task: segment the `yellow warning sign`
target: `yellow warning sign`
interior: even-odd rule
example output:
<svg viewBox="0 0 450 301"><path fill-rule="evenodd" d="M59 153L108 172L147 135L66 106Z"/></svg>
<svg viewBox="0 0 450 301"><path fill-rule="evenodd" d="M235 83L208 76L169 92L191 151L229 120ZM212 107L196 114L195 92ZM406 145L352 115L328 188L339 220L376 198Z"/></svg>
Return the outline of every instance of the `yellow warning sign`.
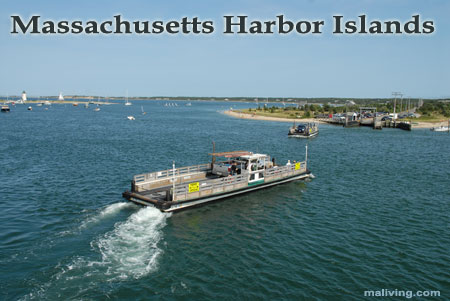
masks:
<svg viewBox="0 0 450 301"><path fill-rule="evenodd" d="M193 182L195 183L190 183L189 186L188 190L189 192L190 193L199 191L199 182Z"/></svg>
<svg viewBox="0 0 450 301"><path fill-rule="evenodd" d="M295 166L295 170L299 170L300 168L301 163L300 165L300 163L296 163Z"/></svg>

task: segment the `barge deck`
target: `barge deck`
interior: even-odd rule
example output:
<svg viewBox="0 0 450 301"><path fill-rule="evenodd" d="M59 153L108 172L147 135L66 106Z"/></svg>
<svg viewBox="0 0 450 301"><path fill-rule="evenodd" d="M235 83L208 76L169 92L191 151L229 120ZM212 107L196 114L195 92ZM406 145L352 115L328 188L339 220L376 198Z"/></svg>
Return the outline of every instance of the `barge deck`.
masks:
<svg viewBox="0 0 450 301"><path fill-rule="evenodd" d="M152 205L164 212L170 212L198 206L203 204L237 195L293 181L313 177L307 167L307 160L279 166L266 155L240 151L238 152L214 153L212 163L203 164L180 168L176 168L134 176L131 186L131 191L125 191L122 197L134 203L146 206ZM215 163L216 156L225 156L228 160Z"/></svg>

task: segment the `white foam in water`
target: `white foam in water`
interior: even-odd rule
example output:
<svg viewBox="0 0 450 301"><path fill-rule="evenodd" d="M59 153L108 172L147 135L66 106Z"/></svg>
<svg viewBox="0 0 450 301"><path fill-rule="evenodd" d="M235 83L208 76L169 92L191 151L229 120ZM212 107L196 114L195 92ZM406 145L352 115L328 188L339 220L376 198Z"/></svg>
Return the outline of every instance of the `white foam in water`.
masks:
<svg viewBox="0 0 450 301"><path fill-rule="evenodd" d="M108 267L105 275L109 275L115 278L126 278L130 277L139 278L156 269L157 265L157 259L161 252L157 245L161 238L161 230L166 224L166 219L171 215L162 213L158 209L151 207L146 207L135 213L124 223L116 224L115 229L92 244L100 250L102 257L102 264Z"/></svg>
<svg viewBox="0 0 450 301"><path fill-rule="evenodd" d="M58 298L62 291L71 290L75 296L95 287L100 283L111 281L117 281L140 278L157 269L158 259L163 251L157 246L162 237L162 229L166 224L167 219L172 214L163 213L154 207L147 207L141 209L130 216L126 221L115 224L114 229L90 243L94 251L99 251L100 254L89 256L77 256L68 264L56 267L59 271L51 277L50 281L41 285L30 293L21 299L25 300L34 299ZM123 203L111 205L103 209L99 216L111 214L124 207Z"/></svg>
<svg viewBox="0 0 450 301"><path fill-rule="evenodd" d="M122 210L122 209L133 206L133 203L129 202L121 202L117 203L114 203L105 207L97 214L88 218L80 224L80 229L84 229L93 224L100 222L102 219L107 218L116 214Z"/></svg>

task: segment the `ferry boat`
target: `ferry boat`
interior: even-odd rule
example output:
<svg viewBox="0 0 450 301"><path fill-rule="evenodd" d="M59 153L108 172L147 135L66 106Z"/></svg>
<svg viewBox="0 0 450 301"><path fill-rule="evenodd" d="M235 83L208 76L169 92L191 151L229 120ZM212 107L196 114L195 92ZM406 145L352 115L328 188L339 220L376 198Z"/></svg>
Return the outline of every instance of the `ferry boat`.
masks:
<svg viewBox="0 0 450 301"><path fill-rule="evenodd" d="M307 168L307 147L305 161L289 163L285 165L277 165L269 155L249 152L250 151L239 151L216 153L211 153L212 162L193 166L176 168L174 163L171 169L135 175L131 183L131 191L126 191L121 195L129 201L146 206L152 205L164 212L172 212L206 204L213 201L297 180L313 178L312 174ZM216 158L224 158L224 160L216 162Z"/></svg>
<svg viewBox="0 0 450 301"><path fill-rule="evenodd" d="M301 123L296 127L294 121L294 125L290 128L288 135L288 137L305 138L311 138L317 136L319 132L318 126L314 123Z"/></svg>

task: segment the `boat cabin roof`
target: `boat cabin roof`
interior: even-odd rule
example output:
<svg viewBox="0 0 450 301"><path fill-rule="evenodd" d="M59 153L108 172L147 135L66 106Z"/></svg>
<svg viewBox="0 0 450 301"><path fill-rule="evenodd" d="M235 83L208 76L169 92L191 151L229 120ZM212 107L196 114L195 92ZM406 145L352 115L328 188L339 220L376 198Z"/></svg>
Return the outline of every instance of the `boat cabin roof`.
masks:
<svg viewBox="0 0 450 301"><path fill-rule="evenodd" d="M220 157L233 158L240 157L244 156L253 155L253 153L248 151L233 151L229 152L225 152L213 153L208 154L216 157Z"/></svg>
<svg viewBox="0 0 450 301"><path fill-rule="evenodd" d="M268 155L264 154L252 154L250 155L246 155L240 156L241 159L248 160L259 159L268 157Z"/></svg>

